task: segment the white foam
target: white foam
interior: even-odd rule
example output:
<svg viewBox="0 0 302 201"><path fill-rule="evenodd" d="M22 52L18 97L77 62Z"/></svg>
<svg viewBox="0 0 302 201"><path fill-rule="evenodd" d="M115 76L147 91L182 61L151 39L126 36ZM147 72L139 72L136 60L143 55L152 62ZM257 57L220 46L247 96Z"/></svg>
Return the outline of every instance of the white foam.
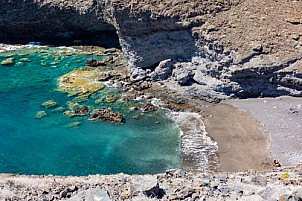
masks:
<svg viewBox="0 0 302 201"><path fill-rule="evenodd" d="M208 136L203 122L200 114L196 113L188 112L171 112L167 115L172 119L178 124L180 129L182 130L181 134L182 144L182 152L184 164L186 170L190 170L206 172L210 172L215 171L219 167L218 162L218 158L217 153L218 147L216 142L212 141L210 137Z"/></svg>
<svg viewBox="0 0 302 201"><path fill-rule="evenodd" d="M41 45L41 43L39 42L29 42L28 44L24 45L12 45L1 43L0 44L0 52L4 52L17 50L21 49L30 48L40 48L51 47L47 45ZM55 47L53 48L65 49L68 51L60 51L63 52L72 52L76 51L76 49L71 47L61 46L57 47Z"/></svg>

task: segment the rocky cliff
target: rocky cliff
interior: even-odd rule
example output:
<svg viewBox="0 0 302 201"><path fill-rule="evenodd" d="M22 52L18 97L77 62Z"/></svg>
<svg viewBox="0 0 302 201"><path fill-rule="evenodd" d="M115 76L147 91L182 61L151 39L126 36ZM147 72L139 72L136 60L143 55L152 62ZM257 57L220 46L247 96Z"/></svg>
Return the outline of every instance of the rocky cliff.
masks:
<svg viewBox="0 0 302 201"><path fill-rule="evenodd" d="M76 43L84 42L107 45L119 42L129 67L134 68L141 67L140 73L146 75L142 78L159 81L165 86L171 89L176 89L194 97L214 101L232 97L251 97L289 95L294 96L302 96L302 1L290 0L283 1L273 0L256 1L250 0L241 1L227 0L206 0L202 1L170 0L161 1L149 0L84 0L80 1L72 0L67 1L59 0L1 0L0 5L0 42L6 42L42 40L61 42L72 41ZM165 76L157 76L143 69L152 68L152 72L164 72ZM172 59L169 65L165 66L165 61L158 66L160 62L167 59ZM134 77L138 71L132 70Z"/></svg>

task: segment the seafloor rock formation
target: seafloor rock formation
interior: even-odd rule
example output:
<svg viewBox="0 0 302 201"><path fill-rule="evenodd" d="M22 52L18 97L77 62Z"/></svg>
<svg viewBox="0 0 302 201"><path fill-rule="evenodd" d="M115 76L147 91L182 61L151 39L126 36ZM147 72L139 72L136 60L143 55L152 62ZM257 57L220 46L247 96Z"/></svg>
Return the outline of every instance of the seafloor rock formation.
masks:
<svg viewBox="0 0 302 201"><path fill-rule="evenodd" d="M94 112L90 118L90 120L106 121L109 122L117 124L119 124L123 123L124 120L123 115L117 112L114 112L111 108L103 107L102 109L94 111Z"/></svg>
<svg viewBox="0 0 302 201"><path fill-rule="evenodd" d="M166 79L172 82L163 83L168 87L175 88L174 83L185 93L191 96L212 101L233 97L251 97L289 95L294 96L302 96L302 36L302 24L300 16L302 15L302 1L291 1L281 2L273 0L255 1L212 0L198 1L167 0L163 1L143 0L122 1L118 0L87 0L81 1L39 0L35 1L19 0L2 0L0 4L0 42L26 41L45 39L49 41L54 39L58 42L72 41L76 43L88 41L93 41L98 44L119 42L129 67L156 67L161 60L172 59L171 73L165 71L158 79Z"/></svg>

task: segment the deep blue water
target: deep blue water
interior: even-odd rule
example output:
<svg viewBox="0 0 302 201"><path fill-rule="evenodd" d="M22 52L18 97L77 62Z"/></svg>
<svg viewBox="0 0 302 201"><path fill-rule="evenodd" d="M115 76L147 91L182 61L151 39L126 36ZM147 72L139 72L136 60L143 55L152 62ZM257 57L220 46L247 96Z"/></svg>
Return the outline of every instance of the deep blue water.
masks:
<svg viewBox="0 0 302 201"><path fill-rule="evenodd" d="M150 113L137 121L131 117L138 113L129 113L129 108L137 103L124 103L119 101L109 104L95 105L93 101L109 94L116 94L117 90L110 88L105 88L92 96L88 102L80 103L98 108L109 106L127 116L123 125L116 125L104 122L93 122L88 120L89 116L69 118L60 113L54 113L51 108L45 109L40 105L46 101L51 100L57 101L58 105L67 108L66 102L74 99L56 90L57 86L57 78L69 72L75 68L84 67L87 58L103 59L95 56L75 54L67 56L62 53L57 53L58 49L25 49L6 53L0 53L0 62L8 58L14 57L15 65L0 65L0 173L74 175L105 174L125 173L134 174L158 173L170 168L176 168L181 166L181 151L180 132L177 125L165 116L164 111L159 111L159 114ZM45 110L48 116L41 119L35 119L36 112ZM71 129L65 126L75 121L82 124ZM19 63L21 58L27 58L31 61ZM155 124L157 120L161 124Z"/></svg>

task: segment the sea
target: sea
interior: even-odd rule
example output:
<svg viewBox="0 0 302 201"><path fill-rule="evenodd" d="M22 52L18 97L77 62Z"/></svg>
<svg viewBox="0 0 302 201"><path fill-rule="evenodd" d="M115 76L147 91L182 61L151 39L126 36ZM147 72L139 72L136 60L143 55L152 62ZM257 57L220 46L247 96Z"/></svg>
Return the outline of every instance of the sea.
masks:
<svg viewBox="0 0 302 201"><path fill-rule="evenodd" d="M216 171L218 167L217 146L208 136L199 114L184 112L172 112L162 108L155 112L149 112L139 119L133 119L134 115L141 113L141 111L131 111L132 107L140 107L143 101L129 101L125 102L119 99L112 102L95 102L106 97L119 97L124 92L120 89L107 86L91 95L89 99L79 102L77 106L87 105L91 110L109 107L125 116L125 123L118 125L106 122L98 122L89 120L90 115L85 116L67 117L63 112L68 110L69 103L75 103L74 98L58 90L58 78L75 69L85 67L86 60L91 58L102 60L104 56L82 54L71 48L42 46L35 44L30 44L21 46L1 45L0 62L10 60L12 64L0 65L0 173L6 173L36 175L63 175L84 176L96 174L114 174L118 173L133 174L153 174L165 172L167 169L184 168L191 171L201 171L205 172ZM55 101L58 105L48 108L41 106L47 101ZM42 118L36 118L36 114L40 111L44 111L46 115Z"/></svg>

